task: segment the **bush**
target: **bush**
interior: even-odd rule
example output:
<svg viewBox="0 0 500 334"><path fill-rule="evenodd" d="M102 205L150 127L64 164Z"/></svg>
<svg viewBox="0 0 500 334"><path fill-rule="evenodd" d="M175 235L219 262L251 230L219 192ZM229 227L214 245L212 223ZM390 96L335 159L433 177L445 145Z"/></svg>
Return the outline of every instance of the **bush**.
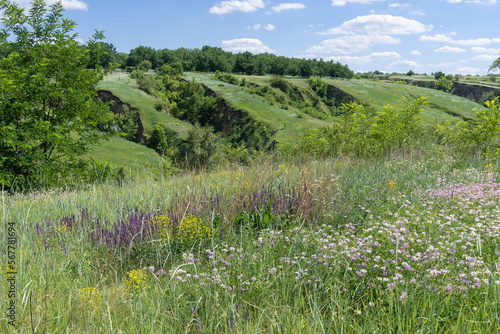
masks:
<svg viewBox="0 0 500 334"><path fill-rule="evenodd" d="M288 82L282 77L275 77L271 79L270 82L271 87L277 88L284 92L286 94L288 94L290 88Z"/></svg>
<svg viewBox="0 0 500 334"><path fill-rule="evenodd" d="M446 92L450 92L453 86L453 83L445 78L446 77L441 77L443 78L438 79L436 85L437 83L437 89Z"/></svg>
<svg viewBox="0 0 500 334"><path fill-rule="evenodd" d="M212 127L202 127L197 123L189 132L187 140L180 145L177 163L186 167L199 169L212 167L217 160L216 158L220 153L220 137L214 133Z"/></svg>
<svg viewBox="0 0 500 334"><path fill-rule="evenodd" d="M216 80L222 81L227 83L235 85L239 85L239 81L237 77L231 74L223 73L216 71L215 75L212 78Z"/></svg>
<svg viewBox="0 0 500 334"><path fill-rule="evenodd" d="M156 124L150 138L149 138L147 146L155 150L159 154L163 156L171 156L175 155L176 149L180 142L180 140L176 132L162 124Z"/></svg>

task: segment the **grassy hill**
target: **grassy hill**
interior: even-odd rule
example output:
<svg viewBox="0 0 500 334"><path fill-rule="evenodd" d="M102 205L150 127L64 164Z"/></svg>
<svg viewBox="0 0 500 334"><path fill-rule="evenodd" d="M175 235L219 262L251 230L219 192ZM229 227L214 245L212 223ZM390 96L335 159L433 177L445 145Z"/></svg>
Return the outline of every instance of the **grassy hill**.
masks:
<svg viewBox="0 0 500 334"><path fill-rule="evenodd" d="M263 97L246 91L242 87L212 79L212 74L206 73L185 73L184 76L187 80L194 80L206 86L218 94L221 94L226 101L230 103L233 107L247 111L254 117L271 125L281 130L276 134L276 138L281 141L292 141L296 138L297 132L300 128L319 128L333 124L333 121L323 120L309 116L298 109L290 106L288 110L282 109L280 103L272 103ZM270 77L260 77L238 76L238 78L247 80L251 84L269 84Z"/></svg>
<svg viewBox="0 0 500 334"><path fill-rule="evenodd" d="M425 107L422 113L423 120L429 124L434 124L448 121L454 123L464 118L471 118L475 115L474 108L481 108L478 104L469 100L440 91L416 86L362 79L354 80L333 80L325 79L328 83L350 94L360 101L363 101L370 105L377 111L381 111L383 107L389 104L394 107L399 107L404 106L403 97L416 99L425 96L429 102Z"/></svg>
<svg viewBox="0 0 500 334"><path fill-rule="evenodd" d="M161 102L156 98L138 89L135 80L128 77L128 75L120 73L114 73L104 78L105 79L99 84L98 89L109 90L123 102L128 104L132 107L138 109L144 128L145 135L148 135L152 132L156 123L163 123L169 126L183 137L185 137L187 132L192 126L192 125L176 118L164 112L159 112L155 109L155 105Z"/></svg>
<svg viewBox="0 0 500 334"><path fill-rule="evenodd" d="M247 76L241 75L236 78L247 83L244 87L223 82L213 78L213 73L184 73L184 80L194 80L202 84L209 90L221 96L230 107L245 111L253 118L278 130L274 138L281 142L295 141L301 128L312 129L333 125L340 117L330 115L329 109L310 87L306 80L286 78L286 82L300 95L301 103L280 102L255 93L256 89L266 88L275 96L284 95L279 89L270 87L272 77ZM348 80L323 79L338 92L358 102L372 106L378 112L388 105L398 108L404 105L404 98L416 99L425 96L429 102L424 108L422 115L424 122L430 125L449 123L453 124L461 120L474 117L474 108L481 108L478 104L466 99L436 90L414 86L368 79ZM178 119L165 112L160 112L155 109L160 100L138 89L136 81L121 73L114 73L101 82L98 88L109 91L122 102L138 110L146 137L150 134L156 123L163 123L175 130L182 138L186 138L187 132L193 125ZM122 138L114 138L110 141L105 142L89 155L96 160L117 165L132 166L138 164L158 166L160 158L155 152L141 145L130 142Z"/></svg>

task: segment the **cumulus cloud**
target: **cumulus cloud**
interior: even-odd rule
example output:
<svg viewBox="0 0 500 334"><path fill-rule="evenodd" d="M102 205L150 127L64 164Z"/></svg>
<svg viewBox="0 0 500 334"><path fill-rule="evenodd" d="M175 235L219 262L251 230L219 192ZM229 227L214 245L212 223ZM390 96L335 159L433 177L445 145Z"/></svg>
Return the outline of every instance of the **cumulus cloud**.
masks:
<svg viewBox="0 0 500 334"><path fill-rule="evenodd" d="M473 75L486 72L486 69L477 68L469 67L462 67L457 69L458 74L465 75L469 74Z"/></svg>
<svg viewBox="0 0 500 334"><path fill-rule="evenodd" d="M500 49L489 48L479 47L472 47L471 50L472 51L476 53L491 54L498 54L500 53Z"/></svg>
<svg viewBox="0 0 500 334"><path fill-rule="evenodd" d="M78 0L61 0L61 2L65 10L88 10L88 6L85 2ZM16 3L23 7L30 7L33 0L14 0L12 1ZM51 5L58 1L56 0L46 0L47 5Z"/></svg>
<svg viewBox="0 0 500 334"><path fill-rule="evenodd" d="M299 3L283 3L276 6L271 7L272 10L278 13L285 10L291 10L304 9L307 7L303 4Z"/></svg>
<svg viewBox="0 0 500 334"><path fill-rule="evenodd" d="M266 24L268 25L263 26L260 24L256 24L252 26L248 26L247 29L251 29L259 31L261 29L268 30L266 31L271 31L275 29L276 28L275 26L271 24Z"/></svg>
<svg viewBox="0 0 500 334"><path fill-rule="evenodd" d="M484 61L484 60L489 61L494 61L500 57L497 55L479 55L475 57L474 56L473 60L477 60Z"/></svg>
<svg viewBox="0 0 500 334"><path fill-rule="evenodd" d="M325 40L318 45L310 47L306 52L310 53L339 54L351 54L368 50L371 47L378 44L396 44L400 43L400 39L385 35L350 35L348 36L342 36L337 38Z"/></svg>
<svg viewBox="0 0 500 334"><path fill-rule="evenodd" d="M409 7L412 5L409 3L393 3L388 5L390 6L388 7L393 8L402 8Z"/></svg>
<svg viewBox="0 0 500 334"><path fill-rule="evenodd" d="M331 60L349 64L366 64L371 62L375 60L390 59L400 58L402 56L396 52L380 52L376 53L373 53L369 55L363 56L334 56L325 58L326 62Z"/></svg>
<svg viewBox="0 0 500 334"><path fill-rule="evenodd" d="M252 12L265 7L265 4L263 0L245 0L241 1L235 0L231 0L227 1L224 1L210 8L209 13L221 15L231 13L237 11L248 12Z"/></svg>
<svg viewBox="0 0 500 334"><path fill-rule="evenodd" d="M425 25L415 20L398 16L386 15L368 15L366 16L359 16L354 19L345 22L337 27L326 30L328 31L317 33L325 35L362 33L366 34L390 35L407 34L413 34L426 32L433 29L433 25Z"/></svg>
<svg viewBox="0 0 500 334"><path fill-rule="evenodd" d="M421 55L421 52L417 50L412 51L410 54L413 55Z"/></svg>
<svg viewBox="0 0 500 334"><path fill-rule="evenodd" d="M262 53L271 53L275 52L258 39L248 38L243 38L239 39L227 40L222 41L223 50L236 53L248 51L255 54Z"/></svg>
<svg viewBox="0 0 500 334"><path fill-rule="evenodd" d="M483 5L489 5L496 4L497 2L497 0L446 0L447 3L467 3Z"/></svg>
<svg viewBox="0 0 500 334"><path fill-rule="evenodd" d="M344 6L348 3L365 4L370 4L374 2L381 1L386 1L384 0L332 0L332 5L335 6Z"/></svg>
<svg viewBox="0 0 500 334"><path fill-rule="evenodd" d="M390 69L405 69L410 70L408 69L419 68L423 66L414 61L406 60L401 60L390 64L388 67Z"/></svg>
<svg viewBox="0 0 500 334"><path fill-rule="evenodd" d="M439 48L435 50L434 51L434 52L441 53L462 53L468 51L466 50L458 47L454 47L446 46L444 47Z"/></svg>
<svg viewBox="0 0 500 334"><path fill-rule="evenodd" d="M429 41L432 42L443 42L451 44L466 46L479 45L487 45L496 43L500 43L500 38L482 38L462 40L456 40L448 35L442 34L436 34L432 36L425 35L419 36L419 40L425 42Z"/></svg>
<svg viewBox="0 0 500 334"><path fill-rule="evenodd" d="M420 16L424 16L426 15L424 11L420 10L415 10L417 11L414 11L410 13L411 15Z"/></svg>

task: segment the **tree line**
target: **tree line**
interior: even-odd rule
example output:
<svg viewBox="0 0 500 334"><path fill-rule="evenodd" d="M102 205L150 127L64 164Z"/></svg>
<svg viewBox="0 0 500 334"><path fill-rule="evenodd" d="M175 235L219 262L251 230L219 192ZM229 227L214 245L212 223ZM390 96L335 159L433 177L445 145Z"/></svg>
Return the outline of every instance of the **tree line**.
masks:
<svg viewBox="0 0 500 334"><path fill-rule="evenodd" d="M129 68L158 69L164 65L168 65L180 71L218 72L253 75L270 75L301 77L308 78L312 76L351 79L354 75L347 65L332 61L325 61L321 59L306 59L290 58L267 53L253 54L249 52L235 53L225 51L219 47L204 46L200 49L179 48L174 50L166 49L156 49L145 46L139 46L133 49L129 53L117 52L113 44L101 42L99 46L100 52L104 52L99 64L104 67L108 67L112 64L118 65L123 68ZM92 69L95 64L89 64Z"/></svg>

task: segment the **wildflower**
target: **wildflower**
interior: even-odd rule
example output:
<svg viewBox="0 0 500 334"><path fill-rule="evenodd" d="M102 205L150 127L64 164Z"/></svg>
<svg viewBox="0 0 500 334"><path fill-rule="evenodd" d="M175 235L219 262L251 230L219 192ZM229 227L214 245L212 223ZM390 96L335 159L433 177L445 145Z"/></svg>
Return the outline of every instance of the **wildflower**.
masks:
<svg viewBox="0 0 500 334"><path fill-rule="evenodd" d="M95 308L99 305L102 299L102 293L98 292L94 287L87 287L89 288L84 288L80 290L80 301L87 303L90 307Z"/></svg>
<svg viewBox="0 0 500 334"><path fill-rule="evenodd" d="M149 287L146 283L146 275L144 271L140 269L135 270L130 271L126 274L130 277L129 278L126 282L128 289L129 292L137 292L142 289L146 289Z"/></svg>

